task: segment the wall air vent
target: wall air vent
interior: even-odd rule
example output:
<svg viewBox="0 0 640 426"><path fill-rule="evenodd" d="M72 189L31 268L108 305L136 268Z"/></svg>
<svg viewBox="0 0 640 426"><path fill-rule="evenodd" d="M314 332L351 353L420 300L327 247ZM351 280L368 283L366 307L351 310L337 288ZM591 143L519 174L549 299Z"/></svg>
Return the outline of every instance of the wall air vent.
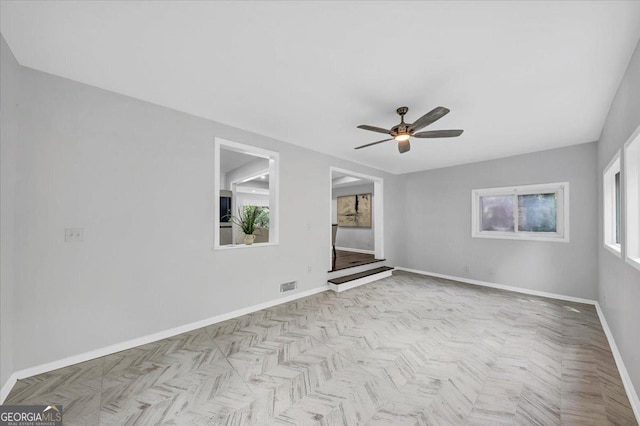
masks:
<svg viewBox="0 0 640 426"><path fill-rule="evenodd" d="M290 282L284 283L280 285L280 293L290 291L296 289L297 285L297 283L296 281L292 281Z"/></svg>

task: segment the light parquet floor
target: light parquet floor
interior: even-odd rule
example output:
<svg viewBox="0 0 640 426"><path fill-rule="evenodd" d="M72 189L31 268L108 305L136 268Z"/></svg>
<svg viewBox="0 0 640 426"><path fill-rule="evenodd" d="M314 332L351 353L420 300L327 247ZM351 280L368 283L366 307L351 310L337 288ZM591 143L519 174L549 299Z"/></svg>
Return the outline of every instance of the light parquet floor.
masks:
<svg viewBox="0 0 640 426"><path fill-rule="evenodd" d="M207 425L571 425L635 425L635 421L605 335L593 306L547 299L395 271L394 276L338 294L326 292L122 352L19 381L10 394L5 404L63 404L65 425L121 425L128 424Z"/></svg>

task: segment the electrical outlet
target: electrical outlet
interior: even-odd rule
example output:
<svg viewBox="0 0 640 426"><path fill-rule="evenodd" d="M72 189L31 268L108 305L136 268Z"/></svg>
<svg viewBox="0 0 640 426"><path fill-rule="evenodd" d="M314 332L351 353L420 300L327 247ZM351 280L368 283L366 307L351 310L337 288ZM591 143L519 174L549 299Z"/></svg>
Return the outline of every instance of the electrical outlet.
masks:
<svg viewBox="0 0 640 426"><path fill-rule="evenodd" d="M309 273L312 272L312 266L308 266L307 269L307 270Z"/></svg>
<svg viewBox="0 0 640 426"><path fill-rule="evenodd" d="M280 293L285 292L293 290L297 287L297 282L295 281L290 282L284 283L280 285Z"/></svg>
<svg viewBox="0 0 640 426"><path fill-rule="evenodd" d="M84 240L84 228L66 228L65 231L65 242L83 242Z"/></svg>

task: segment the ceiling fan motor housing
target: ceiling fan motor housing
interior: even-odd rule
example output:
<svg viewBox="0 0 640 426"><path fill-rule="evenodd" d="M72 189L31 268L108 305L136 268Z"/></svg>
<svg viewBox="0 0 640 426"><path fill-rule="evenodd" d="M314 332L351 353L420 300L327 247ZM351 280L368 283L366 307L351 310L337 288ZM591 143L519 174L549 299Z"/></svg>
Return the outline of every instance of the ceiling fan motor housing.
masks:
<svg viewBox="0 0 640 426"><path fill-rule="evenodd" d="M408 128L409 128L408 124L404 123L400 123L391 129L392 135L396 136L394 135L409 133Z"/></svg>

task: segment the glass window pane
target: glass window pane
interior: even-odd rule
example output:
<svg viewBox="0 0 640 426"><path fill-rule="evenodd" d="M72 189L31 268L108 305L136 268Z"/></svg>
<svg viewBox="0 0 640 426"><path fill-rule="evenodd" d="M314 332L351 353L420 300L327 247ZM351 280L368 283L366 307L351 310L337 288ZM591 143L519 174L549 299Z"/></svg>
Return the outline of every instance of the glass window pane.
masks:
<svg viewBox="0 0 640 426"><path fill-rule="evenodd" d="M557 232L556 220L557 204L557 198L555 193L540 193L542 194L518 195L518 201L519 217L518 230L525 232Z"/></svg>
<svg viewBox="0 0 640 426"><path fill-rule="evenodd" d="M481 210L482 214L481 227L481 231L489 231L514 232L514 224L513 209L514 197L510 195L506 196L493 196L481 197Z"/></svg>

